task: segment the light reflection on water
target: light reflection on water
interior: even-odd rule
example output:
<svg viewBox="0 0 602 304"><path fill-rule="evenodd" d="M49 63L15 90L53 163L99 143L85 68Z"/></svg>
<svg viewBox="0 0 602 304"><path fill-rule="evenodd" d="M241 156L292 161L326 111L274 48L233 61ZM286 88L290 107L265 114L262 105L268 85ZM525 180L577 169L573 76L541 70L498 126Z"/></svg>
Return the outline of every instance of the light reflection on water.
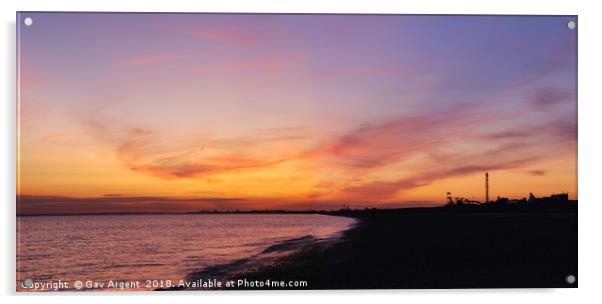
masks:
<svg viewBox="0 0 602 304"><path fill-rule="evenodd" d="M257 254L277 242L309 235L319 238L333 237L350 227L355 221L348 218L319 215L297 214L188 214L184 215L118 215L17 217L17 287L21 290L21 280L28 278L38 281L45 280L91 280L98 281L121 280L180 280L190 273L213 265L222 264Z"/></svg>

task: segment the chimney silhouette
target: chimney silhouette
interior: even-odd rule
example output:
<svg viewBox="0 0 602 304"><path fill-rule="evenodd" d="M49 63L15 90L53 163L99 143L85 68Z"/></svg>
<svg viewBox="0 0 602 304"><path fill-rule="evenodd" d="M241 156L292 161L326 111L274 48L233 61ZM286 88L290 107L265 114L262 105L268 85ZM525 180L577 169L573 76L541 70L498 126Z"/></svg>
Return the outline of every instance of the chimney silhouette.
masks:
<svg viewBox="0 0 602 304"><path fill-rule="evenodd" d="M489 176L487 171L485 174L485 203L488 203L489 201Z"/></svg>

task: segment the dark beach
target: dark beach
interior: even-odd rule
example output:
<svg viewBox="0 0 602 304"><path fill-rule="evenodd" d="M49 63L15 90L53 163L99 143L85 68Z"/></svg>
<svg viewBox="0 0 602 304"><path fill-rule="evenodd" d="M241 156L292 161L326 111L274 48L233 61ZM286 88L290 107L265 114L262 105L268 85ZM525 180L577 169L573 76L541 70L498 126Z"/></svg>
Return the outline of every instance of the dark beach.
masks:
<svg viewBox="0 0 602 304"><path fill-rule="evenodd" d="M338 241L321 241L308 237L273 246L257 257L211 268L189 276L188 280L217 278L222 279L245 279L249 281L307 281L307 287L273 288L278 289L382 289L405 288L512 288L541 287L550 288L577 287L577 282L569 284L566 279L569 274L577 277L577 205L552 208L517 207L509 208L421 208L386 210L370 210L338 212L331 215L350 216L359 219L356 227L347 231Z"/></svg>

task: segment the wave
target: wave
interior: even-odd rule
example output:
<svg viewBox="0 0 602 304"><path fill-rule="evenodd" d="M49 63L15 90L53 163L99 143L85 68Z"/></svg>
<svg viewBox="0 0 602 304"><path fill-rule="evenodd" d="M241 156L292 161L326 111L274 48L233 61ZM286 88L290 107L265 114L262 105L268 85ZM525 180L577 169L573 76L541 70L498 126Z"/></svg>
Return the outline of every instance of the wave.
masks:
<svg viewBox="0 0 602 304"><path fill-rule="evenodd" d="M357 227L358 221L348 227L348 229L341 231L337 234L327 238L317 238L312 235L307 235L300 237L281 241L266 248L260 253L247 258L238 259L234 261L227 263L210 266L200 271L194 272L187 275L185 281L192 282L200 280L206 281L215 279L222 280L226 280L244 276L246 274L260 271L260 270L283 262L285 258L306 250L310 250L322 248L333 244L342 240L347 232ZM187 288L174 287L166 289L156 289L157 291L172 290L182 290Z"/></svg>

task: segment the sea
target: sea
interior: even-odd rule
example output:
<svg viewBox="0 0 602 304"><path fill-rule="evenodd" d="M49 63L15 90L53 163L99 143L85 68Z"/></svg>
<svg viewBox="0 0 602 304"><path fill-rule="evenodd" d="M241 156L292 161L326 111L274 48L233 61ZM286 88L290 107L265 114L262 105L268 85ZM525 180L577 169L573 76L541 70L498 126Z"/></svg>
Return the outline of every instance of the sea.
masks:
<svg viewBox="0 0 602 304"><path fill-rule="evenodd" d="M342 232L352 227L356 221L350 218L313 214L185 214L173 215L161 214L141 215L80 215L58 216L29 216L17 217L17 242L16 247L17 291L103 290L153 290L186 279L190 273L198 272L213 266L223 265L262 254L267 249L292 240L312 237L318 240L335 240L341 236ZM140 286L124 284L129 282L140 282Z"/></svg>

